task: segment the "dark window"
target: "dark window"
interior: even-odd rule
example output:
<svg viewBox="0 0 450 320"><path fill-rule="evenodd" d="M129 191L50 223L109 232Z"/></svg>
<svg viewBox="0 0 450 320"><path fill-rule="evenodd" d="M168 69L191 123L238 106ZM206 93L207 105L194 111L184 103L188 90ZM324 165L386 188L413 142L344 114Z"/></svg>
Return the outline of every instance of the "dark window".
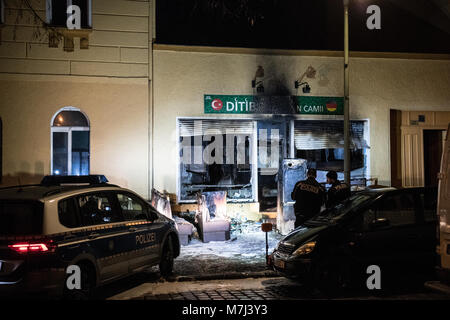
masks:
<svg viewBox="0 0 450 320"><path fill-rule="evenodd" d="M376 216L377 219L384 218L389 220L391 226L398 226L411 224L415 224L415 208L414 199L412 195L407 193L402 193L396 195L385 197L387 198L383 199L378 208Z"/></svg>
<svg viewBox="0 0 450 320"><path fill-rule="evenodd" d="M106 194L91 193L93 194L88 194L76 197L76 200L79 208L81 223L84 226L103 224L110 223L119 222L123 221L123 220L119 213L115 210L112 202L109 196Z"/></svg>
<svg viewBox="0 0 450 320"><path fill-rule="evenodd" d="M131 220L138 220L147 219L148 215L148 206L144 204L141 200L134 196L129 194L117 194L119 204L121 208L124 219L128 221Z"/></svg>
<svg viewBox="0 0 450 320"><path fill-rule="evenodd" d="M58 113L54 118L51 129L53 142L52 149L52 173L55 175L88 175L90 171L90 138L89 123L87 117L80 111L65 110Z"/></svg>
<svg viewBox="0 0 450 320"><path fill-rule="evenodd" d="M0 24L3 24L5 22L4 11L5 11L4 6L4 1L2 0L0 0Z"/></svg>
<svg viewBox="0 0 450 320"><path fill-rule="evenodd" d="M11 236L20 235L37 235L42 233L43 217L43 205L41 202L21 201L0 201L0 235L7 235Z"/></svg>
<svg viewBox="0 0 450 320"><path fill-rule="evenodd" d="M80 226L80 223L76 207L75 199L65 199L67 200L63 200L58 203L58 214L60 223L66 227L71 228L75 228Z"/></svg>
<svg viewBox="0 0 450 320"><path fill-rule="evenodd" d="M56 175L68 175L68 132L53 132L53 173Z"/></svg>
<svg viewBox="0 0 450 320"><path fill-rule="evenodd" d="M80 7L81 19L81 28L91 28L90 22L91 20L91 0L47 0L49 20L50 25L60 27L67 27L67 18L72 14L67 14L67 9L69 5L76 5Z"/></svg>
<svg viewBox="0 0 450 320"><path fill-rule="evenodd" d="M72 131L72 159L71 163L72 167L71 174L74 175L89 175L89 148L90 138L89 131Z"/></svg>
<svg viewBox="0 0 450 320"><path fill-rule="evenodd" d="M80 7L81 15L81 24L82 28L90 28L89 21L90 8L89 3L91 1L87 0L72 0L72 4Z"/></svg>
<svg viewBox="0 0 450 320"><path fill-rule="evenodd" d="M434 188L430 189L428 189L424 191L425 192L420 194L421 202L423 203L424 213L424 220L425 222L436 221L437 219L437 190Z"/></svg>

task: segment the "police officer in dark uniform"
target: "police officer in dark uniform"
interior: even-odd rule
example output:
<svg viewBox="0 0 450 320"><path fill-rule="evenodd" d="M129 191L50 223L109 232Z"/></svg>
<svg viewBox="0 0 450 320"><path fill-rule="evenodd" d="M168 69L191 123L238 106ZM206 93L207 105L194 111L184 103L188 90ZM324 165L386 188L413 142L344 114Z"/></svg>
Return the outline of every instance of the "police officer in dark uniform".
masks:
<svg viewBox="0 0 450 320"><path fill-rule="evenodd" d="M337 173L334 171L329 171L326 176L327 178L327 183L332 185L327 192L326 209L332 208L341 203L346 199L350 197L351 193L350 187L345 183L341 183L337 178Z"/></svg>
<svg viewBox="0 0 450 320"><path fill-rule="evenodd" d="M291 195L292 199L296 201L294 205L294 209L296 217L295 228L299 226L304 222L311 218L320 212L321 206L323 205L325 198L325 190L323 186L316 181L317 174L315 169L311 168L307 171L307 180L297 182L293 190Z"/></svg>

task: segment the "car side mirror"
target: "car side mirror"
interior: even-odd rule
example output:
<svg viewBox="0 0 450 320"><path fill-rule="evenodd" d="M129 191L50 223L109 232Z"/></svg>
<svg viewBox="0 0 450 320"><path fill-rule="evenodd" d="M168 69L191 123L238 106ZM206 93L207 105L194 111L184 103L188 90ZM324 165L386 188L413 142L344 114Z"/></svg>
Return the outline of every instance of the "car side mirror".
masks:
<svg viewBox="0 0 450 320"><path fill-rule="evenodd" d="M388 219L384 218L378 218L374 220L370 223L370 229L373 230L374 230L390 226L390 222Z"/></svg>

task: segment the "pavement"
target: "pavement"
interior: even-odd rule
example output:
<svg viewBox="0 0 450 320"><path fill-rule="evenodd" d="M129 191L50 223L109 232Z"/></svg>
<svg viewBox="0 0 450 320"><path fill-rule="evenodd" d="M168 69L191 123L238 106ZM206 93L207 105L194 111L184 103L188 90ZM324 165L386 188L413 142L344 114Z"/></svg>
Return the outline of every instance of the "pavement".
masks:
<svg viewBox="0 0 450 320"><path fill-rule="evenodd" d="M272 283L272 287L278 287L286 284L289 280L277 277L278 278L256 278L236 279L208 280L160 282L152 283L145 283L139 286L108 298L108 300L128 300L132 299L167 300L232 300L260 298L263 299L278 299L281 297L271 288L266 287Z"/></svg>
<svg viewBox="0 0 450 320"><path fill-rule="evenodd" d="M449 286L438 281L429 281L425 283L425 287L430 290L436 292L442 293L443 294L450 295L450 286Z"/></svg>
<svg viewBox="0 0 450 320"><path fill-rule="evenodd" d="M170 281L160 280L144 283L109 297L108 300L322 300L326 299L341 300L450 300L450 294L428 290L425 286L411 287L406 287L377 291L362 290L358 291L347 291L333 297L327 296L317 291L311 291L300 284L286 278L274 276L275 277L264 277L237 279L204 280L184 281Z"/></svg>
<svg viewBox="0 0 450 320"><path fill-rule="evenodd" d="M172 282L191 281L201 281L214 280L239 279L273 277L278 277L278 274L272 270L267 270L263 271L249 272L229 272L221 273L205 274L182 276L178 276L170 277L166 280Z"/></svg>

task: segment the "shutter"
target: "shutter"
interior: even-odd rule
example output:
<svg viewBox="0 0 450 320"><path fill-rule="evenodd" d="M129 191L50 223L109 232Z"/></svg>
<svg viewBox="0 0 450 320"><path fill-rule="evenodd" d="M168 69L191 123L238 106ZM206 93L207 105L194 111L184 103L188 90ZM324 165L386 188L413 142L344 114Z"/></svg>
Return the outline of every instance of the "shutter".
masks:
<svg viewBox="0 0 450 320"><path fill-rule="evenodd" d="M294 134L295 145L296 149L303 150L331 149L342 148L344 147L344 136L343 121L295 121ZM357 149L370 148L364 138L364 121L351 121L350 148Z"/></svg>
<svg viewBox="0 0 450 320"><path fill-rule="evenodd" d="M220 120L198 119L179 119L179 127L180 137L203 135L226 134L245 135L252 136L254 129L254 121L242 120Z"/></svg>

